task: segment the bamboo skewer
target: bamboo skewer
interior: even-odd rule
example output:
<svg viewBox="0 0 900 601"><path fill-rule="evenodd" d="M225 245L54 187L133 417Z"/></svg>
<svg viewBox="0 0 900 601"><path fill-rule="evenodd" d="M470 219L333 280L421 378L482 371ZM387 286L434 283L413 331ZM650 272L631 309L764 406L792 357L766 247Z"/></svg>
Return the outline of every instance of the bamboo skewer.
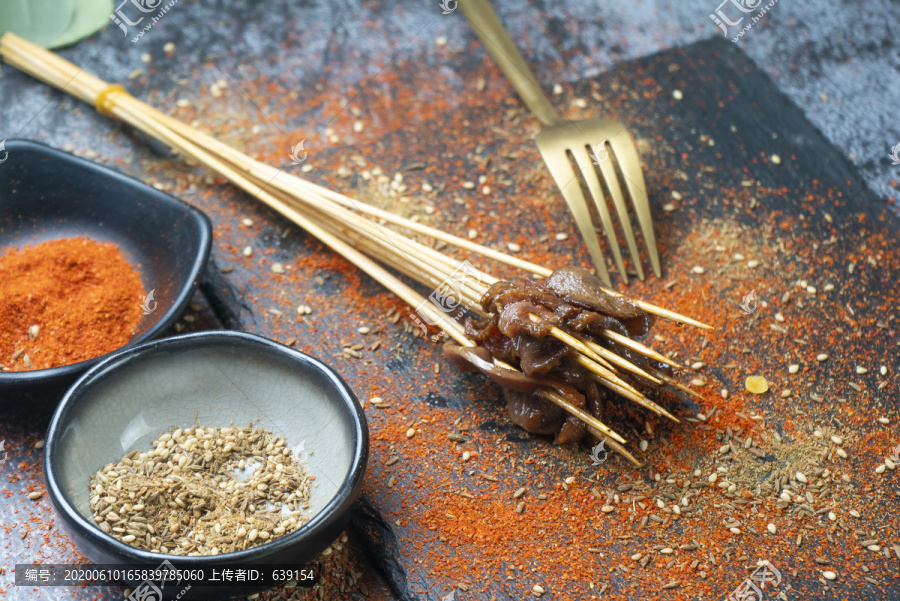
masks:
<svg viewBox="0 0 900 601"><path fill-rule="evenodd" d="M446 255L381 224L375 218L546 278L553 273L548 269L399 216L315 184L255 160L215 139L153 108L65 60L9 33L0 38L0 53L8 63L57 88L96 106L99 112L107 114L146 133L209 168L309 232L379 282L463 346L475 346L458 322L397 278L376 260L426 285L440 287L459 270L459 264ZM574 350L576 361L588 370L600 384L659 415L678 420L616 375L616 366L658 384L664 383L697 394L656 369L645 370L594 342L572 334L551 324L550 334ZM639 463L620 445L626 440L588 412L574 405L551 388L538 388L539 393L585 423L589 431L632 462ZM484 293L497 279L481 270L454 279L462 303L470 310L485 315L479 303ZM678 364L631 339L607 330L603 336L647 357L680 368ZM713 329L695 320L645 302L630 299L648 313L703 328ZM511 370L516 368L495 359L494 364ZM619 292L607 290L612 296L623 297ZM531 321L541 322L541 318L530 314Z"/></svg>

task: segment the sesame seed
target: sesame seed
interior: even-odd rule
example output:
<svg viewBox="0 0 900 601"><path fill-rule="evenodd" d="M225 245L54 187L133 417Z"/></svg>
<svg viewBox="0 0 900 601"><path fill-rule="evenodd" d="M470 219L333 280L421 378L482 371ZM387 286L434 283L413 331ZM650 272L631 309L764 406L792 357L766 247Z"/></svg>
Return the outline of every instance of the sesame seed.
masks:
<svg viewBox="0 0 900 601"><path fill-rule="evenodd" d="M703 267L699 266L695 266L692 268L692 272L697 274L701 274L705 273L705 271Z"/></svg>
<svg viewBox="0 0 900 601"><path fill-rule="evenodd" d="M774 523L770 523L767 525L767 529L771 534L775 534L777 531L776 525Z"/></svg>
<svg viewBox="0 0 900 601"><path fill-rule="evenodd" d="M283 264L279 263L273 263L271 267L271 271L276 274L284 274L285 270Z"/></svg>
<svg viewBox="0 0 900 601"><path fill-rule="evenodd" d="M472 228L474 229L469 229L467 233L469 239L473 239L477 237L478 233L477 229Z"/></svg>
<svg viewBox="0 0 900 601"><path fill-rule="evenodd" d="M169 42L165 44L164 44L163 48L164 52L169 53L171 53L175 51L176 47L174 43L173 42Z"/></svg>
<svg viewBox="0 0 900 601"><path fill-rule="evenodd" d="M829 283L830 284L826 284L823 288L824 291L829 292L835 289L834 285Z"/></svg>
<svg viewBox="0 0 900 601"><path fill-rule="evenodd" d="M749 260L747 264L748 268L754 268L760 265L760 261L756 260Z"/></svg>
<svg viewBox="0 0 900 601"><path fill-rule="evenodd" d="M648 447L648 442L649 441L641 439L639 443L639 447L642 452L646 451Z"/></svg>
<svg viewBox="0 0 900 601"><path fill-rule="evenodd" d="M831 435L830 439L834 444L841 445L843 442L842 438L836 435Z"/></svg>
<svg viewBox="0 0 900 601"><path fill-rule="evenodd" d="M889 418L885 417L879 417L877 421L881 424L884 425L886 425L890 423L890 422Z"/></svg>
<svg viewBox="0 0 900 601"><path fill-rule="evenodd" d="M796 374L799 370L799 365L797 364L791 364L788 370L790 374Z"/></svg>
<svg viewBox="0 0 900 601"><path fill-rule="evenodd" d="M796 480L797 480L802 483L807 483L808 481L807 477L801 472L797 472L795 475Z"/></svg>
<svg viewBox="0 0 900 601"><path fill-rule="evenodd" d="M475 187L475 183L470 181L467 181L463 183L463 188L468 189L474 189Z"/></svg>
<svg viewBox="0 0 900 601"><path fill-rule="evenodd" d="M880 375L884 376L885 375L887 374L887 370L886 366L882 365L879 370Z"/></svg>
<svg viewBox="0 0 900 601"><path fill-rule="evenodd" d="M41 497L43 493L38 491L34 492L32 492L27 495L28 499L32 500L36 500L40 498Z"/></svg>
<svg viewBox="0 0 900 601"><path fill-rule="evenodd" d="M520 245L519 245L515 243L509 243L508 245L508 249L512 252L519 252L521 249Z"/></svg>
<svg viewBox="0 0 900 601"><path fill-rule="evenodd" d="M869 371L865 367L857 366L855 372L859 375L865 374Z"/></svg>
<svg viewBox="0 0 900 601"><path fill-rule="evenodd" d="M772 155L771 155L770 159L773 164L777 165L781 163L781 159L779 155L778 154L774 154Z"/></svg>
<svg viewBox="0 0 900 601"><path fill-rule="evenodd" d="M605 513L609 513L613 511L614 511L614 507L610 505L604 505L601 507L601 511Z"/></svg>
<svg viewBox="0 0 900 601"><path fill-rule="evenodd" d="M462 455L462 460L463 462L467 462L471 457L471 453L469 451L465 451Z"/></svg>
<svg viewBox="0 0 900 601"><path fill-rule="evenodd" d="M880 464L875 470L875 473L878 474L882 474L884 473L886 468L884 464Z"/></svg>
<svg viewBox="0 0 900 601"><path fill-rule="evenodd" d="M558 233L554 236L557 241L563 241L567 239L568 238L568 234L564 233Z"/></svg>
<svg viewBox="0 0 900 601"><path fill-rule="evenodd" d="M835 580L837 576L836 572L830 571L824 571L822 576L828 580Z"/></svg>
<svg viewBox="0 0 900 601"><path fill-rule="evenodd" d="M416 431L414 428L409 428L406 432L406 436L408 439L413 437L415 435Z"/></svg>
<svg viewBox="0 0 900 601"><path fill-rule="evenodd" d="M534 595L539 597L545 593L545 591L541 586L537 584L533 586L532 591Z"/></svg>
<svg viewBox="0 0 900 601"><path fill-rule="evenodd" d="M251 257L253 253L253 251L252 247L248 246L246 246L243 250L243 255L246 257Z"/></svg>
<svg viewBox="0 0 900 601"><path fill-rule="evenodd" d="M826 360L828 359L828 355L824 353L822 353L817 355L816 359L821 362Z"/></svg>
<svg viewBox="0 0 900 601"><path fill-rule="evenodd" d="M679 100L683 99L683 93L680 89L675 89L672 94L672 95L674 99Z"/></svg>

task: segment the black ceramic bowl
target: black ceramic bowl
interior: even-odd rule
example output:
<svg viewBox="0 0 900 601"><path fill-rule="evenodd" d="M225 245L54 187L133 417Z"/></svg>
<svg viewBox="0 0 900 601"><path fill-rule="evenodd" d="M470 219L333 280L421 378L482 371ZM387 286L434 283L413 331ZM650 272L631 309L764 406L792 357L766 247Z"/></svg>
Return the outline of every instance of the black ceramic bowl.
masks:
<svg viewBox="0 0 900 601"><path fill-rule="evenodd" d="M205 332L164 339L115 353L88 371L65 395L53 416L46 439L44 469L50 498L71 538L90 560L99 564L140 564L156 567L166 559L183 570L278 564L300 567L326 548L345 528L350 516L348 511L358 495L368 458L368 432L364 413L353 393L338 375L318 360L263 338L241 332ZM137 449L150 449L150 443L164 431L173 427L246 425L250 422L284 436L290 449L303 442L309 457L305 467L314 478L308 522L293 533L244 551L204 557L184 557L138 550L109 536L94 524L89 504L91 475L108 463L117 463L125 454ZM250 593L261 588L194 587L189 592L196 596L221 596Z"/></svg>
<svg viewBox="0 0 900 601"><path fill-rule="evenodd" d="M212 236L210 221L203 213L158 190L108 168L29 140L6 140L6 156L0 153L0 240L0 252L53 239L78 236L118 245L126 258L139 273L145 290L154 290L155 309L143 317L126 348L157 337L175 321L190 301L209 256ZM0 372L0 402L28 392L39 398L60 394L101 357L60 367L23 372ZM9 357L0 357L2 363Z"/></svg>

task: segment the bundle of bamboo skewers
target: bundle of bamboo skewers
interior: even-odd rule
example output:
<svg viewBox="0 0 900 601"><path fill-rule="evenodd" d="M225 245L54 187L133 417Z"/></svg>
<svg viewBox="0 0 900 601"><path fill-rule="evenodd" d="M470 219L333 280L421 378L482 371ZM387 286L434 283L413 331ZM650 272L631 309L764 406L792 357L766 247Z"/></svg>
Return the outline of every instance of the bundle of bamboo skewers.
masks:
<svg viewBox="0 0 900 601"><path fill-rule="evenodd" d="M132 97L119 86L106 83L60 57L8 32L0 40L0 54L5 62L42 81L95 106L98 111L130 125L214 171L309 232L401 298L430 323L437 326L463 350L478 347L471 334L494 318L489 301L512 287L467 263L467 269L458 270L459 262L385 225L389 224L523 270L542 278L553 278L553 271L368 205L258 161ZM691 390L676 381L666 367L680 369L675 362L609 327L582 331L571 328L572 321L556 317L537 304L511 303L549 339L556 345L566 345L567 359L597 384L658 414L677 421L675 417L645 396L632 384L641 379L657 385L667 384L692 394ZM530 393L566 411L582 428L634 463L640 464L624 447L625 439L600 421L584 403L573 402L553 381L519 374L529 381ZM398 278L388 267L438 291L452 278L458 302L481 319L479 326L471 322L464 326ZM598 293L610 302L624 303L647 315L710 329L706 324L642 301L630 299L605 288ZM520 374L518 368L499 357L480 353L494 365L484 373ZM535 286L517 289L531 300L549 290ZM456 357L481 365L476 355L457 352ZM585 313L585 305L575 309ZM494 304L496 312L505 309Z"/></svg>

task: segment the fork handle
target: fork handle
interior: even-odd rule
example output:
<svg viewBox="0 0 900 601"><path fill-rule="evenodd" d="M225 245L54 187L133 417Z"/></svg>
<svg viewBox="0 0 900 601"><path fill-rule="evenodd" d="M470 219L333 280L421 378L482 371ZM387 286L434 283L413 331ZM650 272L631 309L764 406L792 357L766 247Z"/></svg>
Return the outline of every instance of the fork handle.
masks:
<svg viewBox="0 0 900 601"><path fill-rule="evenodd" d="M525 60L495 12L487 0L460 0L458 5L469 21L479 38L510 81L529 110L546 126L562 123L566 121L545 95Z"/></svg>

